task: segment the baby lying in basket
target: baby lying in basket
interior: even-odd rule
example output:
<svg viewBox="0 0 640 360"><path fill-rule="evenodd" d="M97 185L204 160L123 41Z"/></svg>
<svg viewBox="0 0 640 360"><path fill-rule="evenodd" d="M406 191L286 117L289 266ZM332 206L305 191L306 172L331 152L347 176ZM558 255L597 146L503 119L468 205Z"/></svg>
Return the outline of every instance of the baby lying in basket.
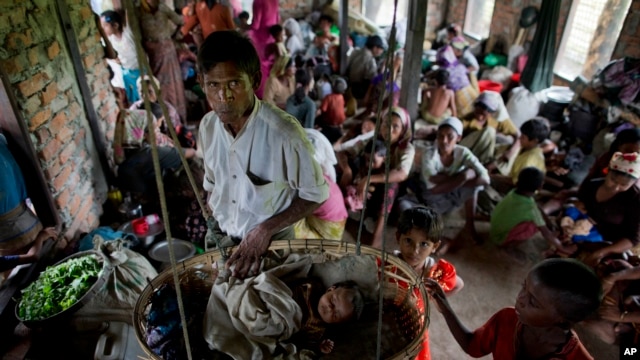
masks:
<svg viewBox="0 0 640 360"><path fill-rule="evenodd" d="M302 325L300 330L289 339L294 343L305 349L318 350L326 355L333 350L334 344L332 340L325 338L324 334L327 326L358 320L362 313L364 302L362 293L354 281L346 281L337 283L325 290L322 284L317 279L308 279L292 285L293 299L302 311Z"/></svg>
<svg viewBox="0 0 640 360"><path fill-rule="evenodd" d="M334 345L331 340L324 338L325 329L331 325L357 320L361 315L364 303L364 298L357 284L351 280L338 283L325 289L321 282L306 277L311 263L303 260L288 262L254 277L241 280L233 278L218 280L212 289L204 320L203 335L210 348L223 352L235 359L261 359L278 357L302 359L315 357L314 352L331 353Z"/></svg>

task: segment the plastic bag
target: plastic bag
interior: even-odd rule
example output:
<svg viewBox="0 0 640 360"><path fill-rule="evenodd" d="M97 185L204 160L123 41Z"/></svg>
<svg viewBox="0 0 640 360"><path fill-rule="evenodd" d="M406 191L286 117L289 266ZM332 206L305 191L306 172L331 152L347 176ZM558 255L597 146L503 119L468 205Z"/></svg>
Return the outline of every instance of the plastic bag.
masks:
<svg viewBox="0 0 640 360"><path fill-rule="evenodd" d="M538 115L540 108L541 102L537 96L522 86L513 89L506 106L508 114L509 114L514 125L518 128L525 122L533 118Z"/></svg>

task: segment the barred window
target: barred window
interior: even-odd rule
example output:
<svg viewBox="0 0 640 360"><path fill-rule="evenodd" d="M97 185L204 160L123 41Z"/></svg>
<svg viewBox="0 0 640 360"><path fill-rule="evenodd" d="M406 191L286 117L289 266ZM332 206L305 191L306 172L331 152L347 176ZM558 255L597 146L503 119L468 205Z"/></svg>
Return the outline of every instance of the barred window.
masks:
<svg viewBox="0 0 640 360"><path fill-rule="evenodd" d="M609 60L614 49L624 21L625 16L631 1L623 1L619 2L620 9L607 9L608 0L574 0L570 11L556 59L554 70L556 74L568 80L572 80L581 75L592 76L596 67L604 66ZM608 35L608 39L595 49L593 50L594 38L597 33L604 33ZM585 70L585 65L590 62L595 64ZM614 34L615 38L609 36Z"/></svg>
<svg viewBox="0 0 640 360"><path fill-rule="evenodd" d="M490 26L492 19L494 10L495 0L468 0L463 31L467 35L478 40L488 38L490 33Z"/></svg>

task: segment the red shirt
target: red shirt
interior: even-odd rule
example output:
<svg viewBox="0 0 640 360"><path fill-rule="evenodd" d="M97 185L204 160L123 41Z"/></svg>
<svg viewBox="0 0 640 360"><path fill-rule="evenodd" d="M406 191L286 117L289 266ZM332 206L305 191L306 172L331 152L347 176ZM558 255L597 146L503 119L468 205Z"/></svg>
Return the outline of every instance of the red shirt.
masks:
<svg viewBox="0 0 640 360"><path fill-rule="evenodd" d="M516 336L520 331L522 325L519 321L514 308L508 307L499 311L492 316L485 325L475 330L468 350L468 354L473 357L481 357L492 353L494 359L507 360L516 359L516 351L515 346ZM572 332L572 336L562 349L561 351L547 358L550 360L593 360L593 358L584 347L578 338L576 334Z"/></svg>
<svg viewBox="0 0 640 360"><path fill-rule="evenodd" d="M333 93L326 96L323 100L321 104L320 108L323 114L323 119L325 123L331 126L339 126L346 120L345 107L345 103L344 98L342 94Z"/></svg>
<svg viewBox="0 0 640 360"><path fill-rule="evenodd" d="M187 15L187 12L183 8L183 16L185 20L185 23L182 28L183 35L185 35L199 23L200 23L202 30L204 40L213 32L223 30L235 30L235 25L232 16L232 10L228 7L222 4L216 3L210 10L205 1L195 4L195 14L191 16Z"/></svg>

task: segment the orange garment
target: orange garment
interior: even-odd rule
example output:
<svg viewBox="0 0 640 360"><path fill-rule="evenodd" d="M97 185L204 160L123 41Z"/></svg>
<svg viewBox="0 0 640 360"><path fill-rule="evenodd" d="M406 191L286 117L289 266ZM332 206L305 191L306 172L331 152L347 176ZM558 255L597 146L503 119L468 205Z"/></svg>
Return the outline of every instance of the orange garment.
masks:
<svg viewBox="0 0 640 360"><path fill-rule="evenodd" d="M473 357L481 357L492 353L494 359L508 360L517 358L516 337L521 331L522 325L519 321L514 308L508 307L499 311L491 317L486 324L474 331L468 349L468 354ZM571 336L565 345L559 351L548 358L552 359L581 360L593 360L593 359L578 338L576 334L572 331Z"/></svg>
<svg viewBox="0 0 640 360"><path fill-rule="evenodd" d="M429 277L435 280L442 285L445 292L448 292L456 286L456 271L452 264L442 259L437 262L432 258L428 257L425 261L425 267L423 273L426 271ZM421 345L420 351L415 358L415 360L431 360L428 328L425 328L423 335L423 341ZM424 301L418 288L413 286L413 295L416 300L416 307L419 313L423 314L427 314ZM395 283L401 288L406 289L410 288L410 285L404 281L389 276L388 281ZM387 271L396 274L398 270L395 265L385 265ZM377 258L377 264L380 269L381 266L381 260ZM437 277L432 277L434 275Z"/></svg>
<svg viewBox="0 0 640 360"><path fill-rule="evenodd" d="M326 96L323 100L320 107L322 114L323 121L328 125L333 126L340 126L346 120L344 96L341 94L333 93Z"/></svg>
<svg viewBox="0 0 640 360"><path fill-rule="evenodd" d="M220 3L215 4L210 10L204 0L195 4L195 14L191 15L188 15L188 7L183 8L183 15L185 23L181 30L182 34L186 35L199 23L202 29L203 37L205 39L212 33L216 31L227 30L235 30L235 25L231 13L232 10L228 7Z"/></svg>

